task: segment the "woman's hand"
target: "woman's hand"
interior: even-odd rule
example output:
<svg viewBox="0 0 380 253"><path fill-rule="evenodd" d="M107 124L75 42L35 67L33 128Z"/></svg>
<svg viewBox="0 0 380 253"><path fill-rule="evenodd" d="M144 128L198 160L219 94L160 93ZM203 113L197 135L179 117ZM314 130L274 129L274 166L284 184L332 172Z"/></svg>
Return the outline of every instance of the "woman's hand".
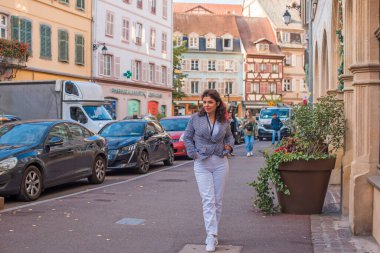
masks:
<svg viewBox="0 0 380 253"><path fill-rule="evenodd" d="M232 150L232 148L228 145L224 145L224 149L229 151L230 153Z"/></svg>

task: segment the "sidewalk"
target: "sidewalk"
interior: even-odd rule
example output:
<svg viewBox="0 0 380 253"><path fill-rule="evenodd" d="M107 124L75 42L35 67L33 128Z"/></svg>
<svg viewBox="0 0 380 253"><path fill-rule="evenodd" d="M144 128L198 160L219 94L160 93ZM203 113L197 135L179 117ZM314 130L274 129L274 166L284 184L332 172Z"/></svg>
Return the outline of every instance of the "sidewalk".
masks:
<svg viewBox="0 0 380 253"><path fill-rule="evenodd" d="M203 253L205 234L202 217L201 203L193 173L193 162L189 161L184 164L122 182L52 200L42 202L10 211L0 211L0 253L27 253L31 252L48 253L104 253L179 253L192 252ZM347 241L339 227L330 225L335 223L336 215L317 216L280 214L273 216L266 216L254 209L251 204L254 190L246 184L253 180L264 161L259 152L255 152L253 157L247 158L242 147L236 149L236 155L230 161L230 173L225 192L223 215L220 228L218 252L274 253L361 252L367 251L323 251L328 248L336 249L334 239L336 235L343 241ZM266 146L265 142L255 144L256 148ZM343 250L352 250L343 246Z"/></svg>

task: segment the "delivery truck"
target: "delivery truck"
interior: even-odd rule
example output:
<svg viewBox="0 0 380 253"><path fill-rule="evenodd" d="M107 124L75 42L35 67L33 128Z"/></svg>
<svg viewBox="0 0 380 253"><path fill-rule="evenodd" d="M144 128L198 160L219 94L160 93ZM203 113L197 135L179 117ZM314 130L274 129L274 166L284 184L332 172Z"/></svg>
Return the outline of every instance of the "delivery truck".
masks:
<svg viewBox="0 0 380 253"><path fill-rule="evenodd" d="M30 81L0 82L0 114L7 114L14 115L24 120L31 119L63 119L77 121L81 123L89 129L96 132L103 126L113 120L104 106L105 102L100 85L90 82L56 80L52 81Z"/></svg>

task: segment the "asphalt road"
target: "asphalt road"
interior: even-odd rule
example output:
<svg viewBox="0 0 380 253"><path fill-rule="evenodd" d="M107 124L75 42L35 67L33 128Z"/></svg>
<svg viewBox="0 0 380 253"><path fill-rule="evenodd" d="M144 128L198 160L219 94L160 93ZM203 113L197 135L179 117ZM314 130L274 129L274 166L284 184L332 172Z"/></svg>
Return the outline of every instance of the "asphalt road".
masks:
<svg viewBox="0 0 380 253"><path fill-rule="evenodd" d="M54 190L43 195L45 199L35 203L29 204L15 202L6 204L7 210L0 212L0 253L27 253L31 252L48 253L88 253L106 252L129 253L177 253L188 244L203 244L205 236L200 199L192 169L193 161L178 161L176 166L167 167L159 166L147 175L141 176L126 174L110 176L105 184L86 191L86 184ZM302 215L288 215L264 216L251 206L251 199L254 195L254 190L246 184L253 180L264 161L258 149L265 149L269 142L260 142L255 145L255 156L247 158L242 147L235 149L236 156L230 158L230 173L225 192L224 207L219 238L220 245L243 246L242 252L257 253L271 252L292 253L312 253L313 249L310 234L310 217Z"/></svg>

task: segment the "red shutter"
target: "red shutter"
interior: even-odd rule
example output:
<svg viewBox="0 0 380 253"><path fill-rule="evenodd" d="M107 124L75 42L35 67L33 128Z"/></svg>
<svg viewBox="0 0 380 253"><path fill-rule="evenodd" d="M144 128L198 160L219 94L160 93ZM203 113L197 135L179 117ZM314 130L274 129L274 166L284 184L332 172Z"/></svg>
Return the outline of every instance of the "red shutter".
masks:
<svg viewBox="0 0 380 253"><path fill-rule="evenodd" d="M257 74L259 71L259 63L254 63L255 71Z"/></svg>
<svg viewBox="0 0 380 253"><path fill-rule="evenodd" d="M120 57L114 57L114 77L119 78L120 78Z"/></svg>
<svg viewBox="0 0 380 253"><path fill-rule="evenodd" d="M99 54L99 68L98 72L100 72L97 74L101 75L104 75L104 55L100 53Z"/></svg>
<svg viewBox="0 0 380 253"><path fill-rule="evenodd" d="M248 64L246 63L244 63L244 72L248 72Z"/></svg>

